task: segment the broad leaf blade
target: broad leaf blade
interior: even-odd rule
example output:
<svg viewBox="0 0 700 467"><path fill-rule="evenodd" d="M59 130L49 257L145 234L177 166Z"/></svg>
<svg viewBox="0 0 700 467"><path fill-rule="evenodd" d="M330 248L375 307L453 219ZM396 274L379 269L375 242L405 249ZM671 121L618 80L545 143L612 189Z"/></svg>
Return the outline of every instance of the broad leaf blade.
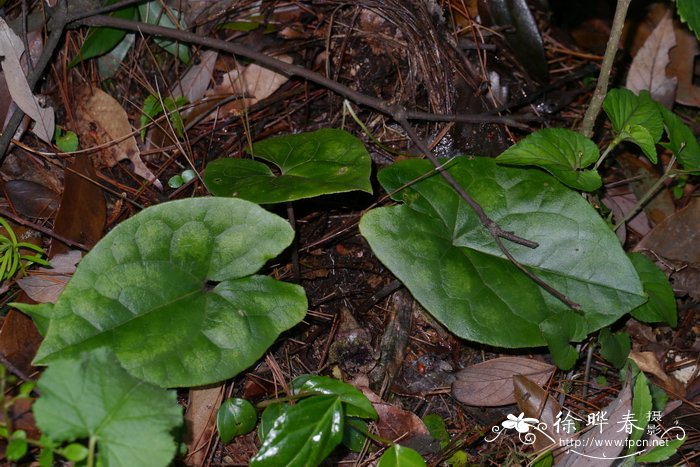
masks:
<svg viewBox="0 0 700 467"><path fill-rule="evenodd" d="M660 139L663 132L663 121L660 114L658 104L653 101L648 91L641 91L638 96L625 88L609 90L602 106L612 123L615 134L622 141L631 141L638 145L652 162L656 163L656 150L655 145Z"/></svg>
<svg viewBox="0 0 700 467"><path fill-rule="evenodd" d="M39 428L54 441L71 441L83 438L96 438L101 465L146 466L167 466L177 451L170 432L182 423L182 411L177 402L175 391L167 391L132 377L117 363L113 355L104 348L82 355L79 359L57 360L44 372L38 383L42 395L34 404L33 409Z"/></svg>
<svg viewBox="0 0 700 467"><path fill-rule="evenodd" d="M247 201L223 198L201 198L169 202L149 208L117 226L85 257L54 308L46 337L36 356L35 363L46 364L56 359L79 354L103 345L111 347L122 365L134 376L165 387L204 385L230 378L257 360L282 332L302 320L306 310L306 297L300 287L253 274L268 260L279 254L291 241L293 233L287 222ZM23 305L22 309L31 311L31 306Z"/></svg>
<svg viewBox="0 0 700 467"><path fill-rule="evenodd" d="M114 49L126 37L126 31L118 29L106 28L91 28L88 33L78 55L69 63L70 68L83 61L106 54ZM129 7L116 11L109 15L116 18L131 20L136 19L137 11L135 7ZM115 2L107 2L108 5Z"/></svg>
<svg viewBox="0 0 700 467"><path fill-rule="evenodd" d="M342 404L340 397L333 395L323 395L306 398L282 413L276 420L263 441L259 451L251 460L250 466L316 466L324 460L342 440L344 426Z"/></svg>
<svg viewBox="0 0 700 467"><path fill-rule="evenodd" d="M464 338L503 347L543 346L548 342L539 326L553 322L570 322L567 332L574 341L612 322L646 300L638 276L613 233L594 210L579 194L564 187L547 174L537 171L497 166L491 158L460 158L448 170L502 228L539 243L539 248L533 249L505 242L515 258L544 280L582 306L583 315L576 314L529 279L504 257L474 213L440 177L429 177L396 194L395 199L405 201L403 205L372 210L361 219L360 229L375 253L433 315L453 332ZM403 161L380 172L379 179L389 193L431 171L431 165L424 161Z"/></svg>
<svg viewBox="0 0 700 467"><path fill-rule="evenodd" d="M631 311L632 316L638 320L649 323L652 322L664 322L670 326L675 327L677 323L677 309L676 302L673 290L665 274L652 262L643 255L639 253L631 253L629 256L631 261L640 277L645 291L649 297L649 301Z"/></svg>
<svg viewBox="0 0 700 467"><path fill-rule="evenodd" d="M698 4L697 0L676 0L677 9L682 21L686 22L691 30L695 32L696 36L700 39L700 4Z"/></svg>
<svg viewBox="0 0 700 467"><path fill-rule="evenodd" d="M362 142L352 135L342 130L324 129L314 132L274 137L253 144L254 156L276 165L281 173L278 177L263 162L230 158L215 160L207 166L204 179L208 190L218 196L235 196L259 203L274 203L290 201L322 195L359 190L371 193L372 189L369 180L371 169L371 160Z"/></svg>
<svg viewBox="0 0 700 467"><path fill-rule="evenodd" d="M525 166L534 165L545 169L563 183L573 188L585 191L594 191L602 186L602 179L596 170L585 170L585 168L597 161L600 156L598 148L591 140L572 130L551 128L553 129L544 129L531 134L508 149L495 159L500 163Z"/></svg>
<svg viewBox="0 0 700 467"><path fill-rule="evenodd" d="M700 168L700 146L696 137L690 129L676 114L661 106L659 107L669 140L667 143L660 143L667 149L671 150L685 170L693 171L697 172Z"/></svg>

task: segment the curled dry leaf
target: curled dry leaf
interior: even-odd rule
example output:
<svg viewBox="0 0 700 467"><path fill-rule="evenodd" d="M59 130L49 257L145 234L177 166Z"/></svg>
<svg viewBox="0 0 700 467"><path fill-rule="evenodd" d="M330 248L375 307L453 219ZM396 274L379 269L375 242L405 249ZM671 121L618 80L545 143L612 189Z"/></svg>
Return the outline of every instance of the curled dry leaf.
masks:
<svg viewBox="0 0 700 467"><path fill-rule="evenodd" d="M626 83L626 87L636 93L642 90L649 90L653 98L669 109L673 106L678 78L666 76L666 68L670 61L669 51L676 46L676 38L670 12L668 12L658 24L634 58L630 67Z"/></svg>
<svg viewBox="0 0 700 467"><path fill-rule="evenodd" d="M76 269L76 265L80 260L82 256L81 252L76 250L66 253L57 255L50 260L51 268L38 268L32 271L30 275L17 280L18 285L24 290L31 299L37 302L42 303L48 302L55 303L67 283Z"/></svg>
<svg viewBox="0 0 700 467"><path fill-rule="evenodd" d="M513 377L517 375L525 376L540 386L545 384L557 368L552 365L540 361L517 357L503 357L486 361L466 368L457 373L457 379L452 386L453 397L465 404L475 406L501 406L516 403L513 382Z"/></svg>
<svg viewBox="0 0 700 467"><path fill-rule="evenodd" d="M240 95L241 99L227 105L222 109L224 113L238 115L245 111L249 107L268 97L287 81L288 77L253 63L244 67L240 67L231 71L224 75L222 83L207 92L207 96L216 97L224 97L232 95ZM274 57L286 63L292 63L292 57L285 55Z"/></svg>
<svg viewBox="0 0 700 467"><path fill-rule="evenodd" d="M12 30L2 18L0 18L0 54L3 58L1 63L9 92L15 104L28 116L35 122L32 132L46 143L51 144L54 132L54 113L51 107L44 108L40 104L38 98L34 96L23 71L20 60L25 51L23 42Z"/></svg>
<svg viewBox="0 0 700 467"><path fill-rule="evenodd" d="M84 147L99 146L105 146L95 153L94 161L97 168L112 167L121 161L127 159L132 162L134 173L154 184L157 188L162 190L162 185L145 165L141 159L135 137L126 112L115 99L100 89L86 86L75 90L76 117L76 131Z"/></svg>
<svg viewBox="0 0 700 467"><path fill-rule="evenodd" d="M668 374L662 369L656 356L653 352L648 352L630 351L629 358L633 360L641 370L656 377L662 388L668 392L672 397L679 398L685 396L685 387L677 380Z"/></svg>

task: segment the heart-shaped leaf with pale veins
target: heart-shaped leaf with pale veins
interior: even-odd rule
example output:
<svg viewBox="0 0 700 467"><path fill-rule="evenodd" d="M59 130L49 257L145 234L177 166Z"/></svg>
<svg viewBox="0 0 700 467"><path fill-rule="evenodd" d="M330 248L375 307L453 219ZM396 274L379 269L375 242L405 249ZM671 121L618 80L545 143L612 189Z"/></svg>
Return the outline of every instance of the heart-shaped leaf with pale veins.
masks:
<svg viewBox="0 0 700 467"><path fill-rule="evenodd" d="M548 174L538 170L498 166L493 159L459 157L447 170L502 228L539 244L533 249L503 240L508 249L521 264L582 307L582 313L575 312L544 290L506 259L474 212L440 176L420 179L433 168L426 160L406 160L380 171L379 179L386 191L391 193L415 180L419 181L392 196L403 205L374 209L363 216L359 228L378 258L401 280L428 311L454 333L464 338L501 347L525 347L549 345L558 365L573 365L569 344L612 322L647 300L637 273L611 230L592 207L576 192L565 187Z"/></svg>
<svg viewBox="0 0 700 467"><path fill-rule="evenodd" d="M280 136L263 140L254 144L252 150L254 157L275 165L279 173L275 174L266 163L248 159L226 158L211 162L206 168L204 180L208 190L216 196L233 196L259 203L268 204L290 201L322 195L358 190L373 193L369 178L371 171L371 160L362 142L348 132L335 129L323 129L313 132Z"/></svg>
<svg viewBox="0 0 700 467"><path fill-rule="evenodd" d="M121 364L132 375L163 387L198 386L228 379L254 363L283 331L298 323L305 315L307 303L303 288L254 273L288 246L293 238L293 231L286 221L250 202L228 198L196 198L165 203L148 208L119 225L101 240L80 263L75 274L55 305L16 305L23 311L43 317L50 316L47 333L35 359L35 364L47 364L58 358L68 358L102 346L110 347Z"/></svg>

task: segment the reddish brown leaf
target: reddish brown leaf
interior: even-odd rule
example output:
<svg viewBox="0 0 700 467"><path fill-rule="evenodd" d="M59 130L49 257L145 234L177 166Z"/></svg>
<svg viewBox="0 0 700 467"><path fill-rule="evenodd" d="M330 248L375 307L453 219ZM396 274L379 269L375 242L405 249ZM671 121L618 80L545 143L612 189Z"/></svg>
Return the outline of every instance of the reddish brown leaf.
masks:
<svg viewBox="0 0 700 467"><path fill-rule="evenodd" d="M50 262L52 268L37 268L29 271L29 275L17 280L18 284L32 300L41 303L51 302L52 303L56 302L60 294L71 277L76 268L76 264L80 261L82 255L80 251L71 251L67 253L54 256Z"/></svg>
<svg viewBox="0 0 700 467"><path fill-rule="evenodd" d="M421 435L429 435L429 432L420 418L415 414L392 405L388 404L379 403L373 405L379 416L379 419L376 424L379 435L384 438L392 440L412 438Z"/></svg>
<svg viewBox="0 0 700 467"><path fill-rule="evenodd" d="M664 258L680 261L696 265L700 264L700 200L693 197L689 205L670 216L660 223L647 235L643 238L635 248L636 251L650 250Z"/></svg>
<svg viewBox="0 0 700 467"><path fill-rule="evenodd" d="M513 376L518 375L526 376L539 385L544 385L552 375L556 368L549 364L535 360L518 357L504 357L491 360L468 367L457 373L457 379L452 386L452 394L457 400L468 405L479 406L501 406L516 403L513 384Z"/></svg>
<svg viewBox="0 0 700 467"><path fill-rule="evenodd" d="M58 208L59 204L59 197L57 193L45 186L35 182L27 180L10 180L5 183L5 191L15 210L21 215L32 218L47 218L52 217Z"/></svg>
<svg viewBox="0 0 700 467"><path fill-rule="evenodd" d="M0 331L0 351L8 361L24 374L30 374L32 368L31 363L41 342L41 338L32 320L27 316L13 309L4 317Z"/></svg>

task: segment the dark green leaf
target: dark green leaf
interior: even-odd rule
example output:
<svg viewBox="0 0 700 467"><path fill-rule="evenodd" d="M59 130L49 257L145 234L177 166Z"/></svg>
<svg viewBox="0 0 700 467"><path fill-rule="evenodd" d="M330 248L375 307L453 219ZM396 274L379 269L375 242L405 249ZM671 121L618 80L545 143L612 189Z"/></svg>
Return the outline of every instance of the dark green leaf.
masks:
<svg viewBox="0 0 700 467"><path fill-rule="evenodd" d="M631 347L630 336L623 332L612 333L608 328L604 328L600 331L599 340L601 347L600 352L602 356L616 368L621 369L626 363Z"/></svg>
<svg viewBox="0 0 700 467"><path fill-rule="evenodd" d="M224 444L229 443L234 437L246 434L253 430L257 422L257 414L255 409L249 401L239 398L230 398L224 401L217 412L217 416L216 423L219 436Z"/></svg>
<svg viewBox="0 0 700 467"><path fill-rule="evenodd" d="M675 327L677 323L677 309L675 297L673 290L665 274L652 262L643 255L639 253L630 253L629 257L637 272L641 280L645 292L649 298L647 302L636 308L631 311L632 316L638 320L649 323L654 322L664 322L670 326Z"/></svg>
<svg viewBox="0 0 700 467"><path fill-rule="evenodd" d="M700 5L697 0L676 0L676 4L679 15L682 21L687 23L689 28L694 31L697 37L700 38Z"/></svg>
<svg viewBox="0 0 700 467"><path fill-rule="evenodd" d="M274 403L265 408L261 417L260 423L258 427L258 436L261 440L267 438L269 432L276 420L288 411L291 407L288 403Z"/></svg>
<svg viewBox="0 0 700 467"><path fill-rule="evenodd" d="M534 283L505 258L475 214L438 175L426 178L393 196L404 205L375 209L364 215L359 228L376 255L409 289L431 314L460 337L497 346L513 348L546 345L548 340L544 333L568 322L566 336L575 341L613 322L646 300L639 278L616 237L594 209L577 193L563 186L548 174L535 170L498 166L492 158L458 158L448 170L502 228L539 243L539 248L532 249L504 241L513 256L522 264L582 307L583 314L576 313ZM397 163L380 172L379 179L388 193L428 173L433 167L426 161L412 160ZM570 362L572 355L566 351L561 360ZM540 329L541 322L548 326L547 330Z"/></svg>
<svg viewBox="0 0 700 467"><path fill-rule="evenodd" d="M344 416L340 397L333 395L322 395L307 398L300 401L277 418L274 424L263 441L259 451L251 460L250 466L282 466L293 467L297 466L312 467L321 463L343 439Z"/></svg>
<svg viewBox="0 0 700 467"><path fill-rule="evenodd" d="M70 62L69 67L72 67L81 62L107 53L116 47L125 37L126 31L118 29L106 28L91 28L88 33L78 55ZM121 19L136 20L137 10L133 7L128 7L111 13L110 16ZM114 3L117 0L108 2L107 5Z"/></svg>
<svg viewBox="0 0 700 467"><path fill-rule="evenodd" d="M97 60L98 70L101 78L105 80L113 77L124 63L126 57L135 42L135 33L128 33L119 44L109 52L101 56Z"/></svg>
<svg viewBox="0 0 700 467"><path fill-rule="evenodd" d="M266 164L254 160L227 158L214 161L207 166L204 178L208 191L218 196L234 196L258 203L276 203L312 197L320 195L360 190L371 193L372 189L369 180L371 169L371 160L362 142L348 132L332 129L322 129L314 132L274 137L253 144L253 153L255 157L269 162L279 167L280 175L275 175Z"/></svg>
<svg viewBox="0 0 700 467"><path fill-rule="evenodd" d="M649 420L649 415L652 410L652 400L647 379L643 372L639 372L636 378L633 391L632 408L632 418L634 421L632 424L632 431L629 438L630 442L635 442L641 439ZM638 451L636 444L632 444L628 450L628 455Z"/></svg>
<svg viewBox="0 0 700 467"><path fill-rule="evenodd" d="M168 7L168 11L165 11L160 1L156 0L139 5L138 9L143 22L173 29L186 29L187 27L184 21L184 16L174 8ZM190 57L188 45L161 38L156 38L155 42L162 48L176 57L185 64L189 63ZM173 22L172 18L176 18L177 24Z"/></svg>
<svg viewBox="0 0 700 467"><path fill-rule="evenodd" d="M631 141L638 145L652 162L656 162L656 150L655 145L660 139L663 132L663 122L657 103L653 101L649 92L644 90L638 95L627 89L621 88L610 90L605 98L603 107L612 123L616 138L620 141Z"/></svg>
<svg viewBox="0 0 700 467"><path fill-rule="evenodd" d="M165 203L148 208L119 225L101 240L81 261L73 277L52 310L49 328L34 362L46 365L56 359L76 355L104 345L111 347L122 365L134 376L164 387L205 385L230 378L255 362L283 331L298 323L306 313L306 297L301 287L253 274L291 242L294 233L286 221L247 201L227 198L196 198ZM16 304L24 312L40 311L43 316L50 305Z"/></svg>
<svg viewBox="0 0 700 467"><path fill-rule="evenodd" d="M111 352L104 348L82 354L78 359L55 360L40 378L38 385L42 395L34 404L33 409L37 424L46 435L57 441L71 441L83 438L90 438L97 442L99 461L106 466L111 465L155 467L168 465L175 454L177 446L170 433L182 423L182 410L177 403L176 392L162 389L130 376L117 362Z"/></svg>
<svg viewBox="0 0 700 467"><path fill-rule="evenodd" d="M394 444L389 448L388 448L380 458L377 467L423 467L427 465L425 461L418 452L410 448L402 446L398 444Z"/></svg>
<svg viewBox="0 0 700 467"><path fill-rule="evenodd" d="M345 412L348 416L352 416L376 420L378 415L368 398L360 391L353 386L331 377L312 375L307 375L300 376L293 380L290 386L293 394L310 393L333 394L339 396L341 400L345 405Z"/></svg>
<svg viewBox="0 0 700 467"><path fill-rule="evenodd" d="M450 435L447 431L446 426L444 420L440 415L433 413L423 416L423 422L428 430L432 437L440 442L441 447L445 447L449 443L450 439Z"/></svg>
<svg viewBox="0 0 700 467"><path fill-rule="evenodd" d="M660 144L668 149L675 155L682 166L685 170L696 171L700 170L700 145L695 136L688 126L675 114L662 106L659 107L670 142Z"/></svg>
<svg viewBox="0 0 700 467"><path fill-rule="evenodd" d="M352 451L357 452L361 452L367 439L366 433L369 432L368 422L359 418L351 417L345 417L345 427L343 433L343 445Z"/></svg>
<svg viewBox="0 0 700 467"><path fill-rule="evenodd" d="M584 169L599 160L600 154L598 148L591 140L576 132L565 129L550 128L541 130L531 134L508 149L495 159L500 163L515 165L534 165L545 169L563 183L576 189L586 191L592 191L598 189L602 184L601 178L597 171Z"/></svg>
<svg viewBox="0 0 700 467"><path fill-rule="evenodd" d="M539 325L542 335L545 340L550 351L553 363L562 369L569 369L573 367L578 358L578 351L569 343L573 340L586 328L584 319L581 315L573 314L567 316L566 314L555 314L542 321Z"/></svg>

